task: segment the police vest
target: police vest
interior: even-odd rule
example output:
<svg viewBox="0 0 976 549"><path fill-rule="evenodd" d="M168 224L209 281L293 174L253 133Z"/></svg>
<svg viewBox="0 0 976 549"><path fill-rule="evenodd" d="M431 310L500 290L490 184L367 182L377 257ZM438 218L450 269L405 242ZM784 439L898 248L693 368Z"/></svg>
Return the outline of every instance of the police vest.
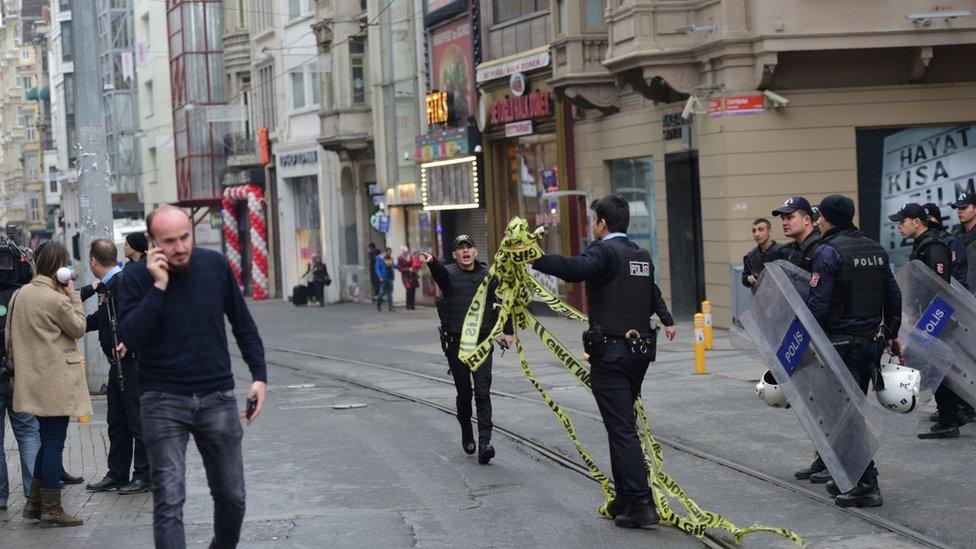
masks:
<svg viewBox="0 0 976 549"><path fill-rule="evenodd" d="M966 231L964 225L960 224L953 233L967 248L972 243L976 242L976 229L970 231Z"/></svg>
<svg viewBox="0 0 976 549"><path fill-rule="evenodd" d="M440 298L436 304L442 327L447 333L454 334L461 333L465 316L472 301L477 289L488 273L488 268L482 263L476 263L474 271L466 271L455 264L446 265L445 268L450 275L452 295ZM497 311L492 305L493 301L492 296L494 292L489 292L489 297L486 301L486 309L482 324L482 330L488 330L493 326L497 317Z"/></svg>
<svg viewBox="0 0 976 549"><path fill-rule="evenodd" d="M815 229L808 236L801 246L795 242L790 246L791 252L788 261L793 264L808 272L812 271L812 257L814 249L821 241L821 234L819 229Z"/></svg>
<svg viewBox="0 0 976 549"><path fill-rule="evenodd" d="M837 279L832 299L830 320L834 321L842 319L862 319L880 317L883 311L886 270L890 268L888 255L880 244L858 233L838 233L820 241L820 245L830 245L838 251L842 259L842 267Z"/></svg>
<svg viewBox="0 0 976 549"><path fill-rule="evenodd" d="M636 330L643 336L650 335L650 319L653 312L654 280L653 266L650 254L647 250L628 246L625 238L615 238L602 243L616 259L616 276L606 285L596 289L587 281L587 291L591 325L599 325L606 336L623 336L631 329Z"/></svg>
<svg viewBox="0 0 976 549"><path fill-rule="evenodd" d="M953 255L951 249L948 244L944 241L932 230L928 230L919 237L916 238L909 259L909 261L919 259L924 261L922 256L933 246L944 247L945 255L951 258ZM951 264L944 266L951 272L945 273L936 272L936 275L948 282L953 268Z"/></svg>
<svg viewBox="0 0 976 549"><path fill-rule="evenodd" d="M746 256L745 261L749 269L750 274L758 277L764 270L765 264L780 259L784 257L784 246L775 242L773 242L765 252L761 251L758 246L752 249Z"/></svg>

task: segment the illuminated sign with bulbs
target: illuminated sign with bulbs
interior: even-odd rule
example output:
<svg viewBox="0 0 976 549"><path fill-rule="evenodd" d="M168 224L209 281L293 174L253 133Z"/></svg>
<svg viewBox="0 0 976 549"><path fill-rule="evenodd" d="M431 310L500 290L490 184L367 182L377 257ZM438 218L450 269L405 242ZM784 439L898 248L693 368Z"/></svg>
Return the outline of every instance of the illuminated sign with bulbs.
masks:
<svg viewBox="0 0 976 549"><path fill-rule="evenodd" d="M425 163L420 165L421 194L424 210L446 210L473 209L479 207L478 174L477 156L467 156L461 158Z"/></svg>

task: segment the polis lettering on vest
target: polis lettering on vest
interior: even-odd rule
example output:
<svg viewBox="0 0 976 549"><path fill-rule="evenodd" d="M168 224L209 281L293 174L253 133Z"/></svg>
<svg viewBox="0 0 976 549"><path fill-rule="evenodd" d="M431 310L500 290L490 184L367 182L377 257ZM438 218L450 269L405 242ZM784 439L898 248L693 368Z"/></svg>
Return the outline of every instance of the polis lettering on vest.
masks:
<svg viewBox="0 0 976 549"><path fill-rule="evenodd" d="M874 267L883 266L885 262L885 258L882 256L873 256L869 257L857 257L853 258L853 263L854 267Z"/></svg>

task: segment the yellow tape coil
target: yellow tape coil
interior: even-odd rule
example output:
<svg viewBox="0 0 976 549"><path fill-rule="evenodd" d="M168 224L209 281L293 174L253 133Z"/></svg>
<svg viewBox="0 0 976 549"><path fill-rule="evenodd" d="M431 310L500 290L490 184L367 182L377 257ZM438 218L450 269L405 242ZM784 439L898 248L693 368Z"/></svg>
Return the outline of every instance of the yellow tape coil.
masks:
<svg viewBox="0 0 976 549"><path fill-rule="evenodd" d="M555 335L544 327L526 308L532 299L543 302L555 312L582 322L588 321L586 315L559 299L527 272L525 266L541 257L543 253L539 243L544 233L542 227L530 233L526 220L516 217L509 223L503 240L486 277L479 286L464 320L460 343L459 359L473 371L477 370L492 351L493 341L502 335L506 323L511 319L514 325L514 339L521 368L524 374L562 425L592 477L601 485L606 500L597 510L603 517L610 518L607 507L614 495L609 479L579 440L571 419L548 394L534 376L528 364L520 338L520 330L529 329L536 333L545 346L582 386L591 391L589 368L579 361ZM742 529L717 513L702 510L665 471L662 448L651 433L640 395L634 404L640 442L648 468L655 502L662 523L672 525L701 539L708 528L721 528L732 534L738 544L745 535L757 532L768 532L782 536L802 546L802 538L790 530L753 525ZM500 303L498 319L487 337L479 342L478 337L488 299L488 287L493 278L498 280L496 296ZM679 515L670 505L668 497L678 499L688 516Z"/></svg>

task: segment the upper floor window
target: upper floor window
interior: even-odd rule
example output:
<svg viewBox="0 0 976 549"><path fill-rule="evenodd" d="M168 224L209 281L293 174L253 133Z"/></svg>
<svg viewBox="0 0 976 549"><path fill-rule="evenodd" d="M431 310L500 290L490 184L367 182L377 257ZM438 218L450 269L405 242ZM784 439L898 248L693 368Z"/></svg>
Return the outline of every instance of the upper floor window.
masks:
<svg viewBox="0 0 976 549"><path fill-rule="evenodd" d="M21 56L22 60L27 61L30 59L30 51L27 49L22 49L21 52Z"/></svg>
<svg viewBox="0 0 976 549"><path fill-rule="evenodd" d="M537 12L548 9L549 5L549 0L492 0L493 14L495 24L501 23L531 14Z"/></svg>
<svg viewBox="0 0 976 549"><path fill-rule="evenodd" d="M366 90L366 75L365 60L366 56L365 47L365 39L358 37L354 37L349 40L352 98L353 105L360 105L365 104Z"/></svg>
<svg viewBox="0 0 976 549"><path fill-rule="evenodd" d="M584 0L583 26L585 30L598 29L604 27L604 0Z"/></svg>
<svg viewBox="0 0 976 549"><path fill-rule="evenodd" d="M72 54L73 50L72 37L71 21L63 21L61 24L61 31L62 61L66 62L72 60Z"/></svg>

